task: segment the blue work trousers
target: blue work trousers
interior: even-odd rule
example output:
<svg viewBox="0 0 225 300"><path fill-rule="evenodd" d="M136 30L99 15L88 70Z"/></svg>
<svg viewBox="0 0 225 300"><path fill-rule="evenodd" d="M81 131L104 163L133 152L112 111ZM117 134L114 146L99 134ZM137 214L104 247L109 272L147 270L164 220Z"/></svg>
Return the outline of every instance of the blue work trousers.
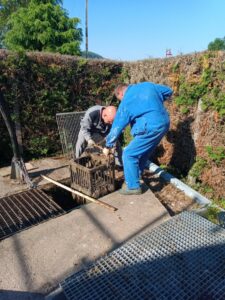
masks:
<svg viewBox="0 0 225 300"><path fill-rule="evenodd" d="M122 159L123 161L125 181L129 189L136 189L140 188L140 174L142 174L148 159L151 154L155 149L160 142L163 137L169 129L169 123L163 125L156 128L151 128L144 133L145 134L136 135L132 141L130 142L128 146L124 148Z"/></svg>

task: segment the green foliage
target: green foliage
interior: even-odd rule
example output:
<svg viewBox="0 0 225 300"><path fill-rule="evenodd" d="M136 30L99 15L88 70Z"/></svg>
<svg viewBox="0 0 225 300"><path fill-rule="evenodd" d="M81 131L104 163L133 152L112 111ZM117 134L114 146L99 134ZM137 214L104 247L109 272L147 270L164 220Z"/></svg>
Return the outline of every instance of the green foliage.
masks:
<svg viewBox="0 0 225 300"><path fill-rule="evenodd" d="M57 1L43 1L31 0L27 7L23 7L16 10L16 12L10 15L7 25L8 29L4 37L4 43L9 50L35 50L39 51L56 52L64 54L80 55L80 45L82 38L82 30L76 27L80 21L78 18L69 18L65 10L59 5L55 3Z"/></svg>
<svg viewBox="0 0 225 300"><path fill-rule="evenodd" d="M199 179L201 175L203 170L207 165L207 161L201 157L197 157L196 160L196 161L193 165L190 171L189 170L189 175L197 179Z"/></svg>
<svg viewBox="0 0 225 300"><path fill-rule="evenodd" d="M0 35L2 39L4 34L4 33L7 29L7 23L10 16L10 15L16 11L21 7L26 7L29 1L27 0L0 0Z"/></svg>
<svg viewBox="0 0 225 300"><path fill-rule="evenodd" d="M220 198L215 201L222 209L225 209L225 198Z"/></svg>
<svg viewBox="0 0 225 300"><path fill-rule="evenodd" d="M225 159L225 147L221 146L212 148L214 147L211 146L207 146L205 147L208 155L210 159L216 163L218 166L221 162L221 161Z"/></svg>
<svg viewBox="0 0 225 300"><path fill-rule="evenodd" d="M129 83L130 78L129 73L127 69L123 68L121 76L121 82L125 83Z"/></svg>
<svg viewBox="0 0 225 300"><path fill-rule="evenodd" d="M6 99L10 105L11 113L13 112L13 106L16 100L20 108L20 117L25 159L50 155L54 154L61 150L56 121L56 113L62 112L77 111L85 110L91 106L97 104L97 97L103 105L106 100L110 98L116 82L120 81L120 76L122 68L122 64L116 64L108 62L90 62L85 59L51 54L37 53L27 55L24 51L17 53L11 53L4 57L4 60L0 55L0 85L3 89ZM1 138L0 157L0 166L10 162L12 155L8 134L3 121L0 115L0 134Z"/></svg>
<svg viewBox="0 0 225 300"><path fill-rule="evenodd" d="M186 107L182 107L181 109L181 113L186 114L190 113L189 112L189 108Z"/></svg>
<svg viewBox="0 0 225 300"><path fill-rule="evenodd" d="M217 87L213 89L211 94L208 94L203 97L202 98L203 108L204 110L213 109L218 112L221 117L225 116L225 93L218 88Z"/></svg>
<svg viewBox="0 0 225 300"><path fill-rule="evenodd" d="M201 186L201 191L205 194L212 194L213 196L214 190L211 186L210 186L206 184L205 186L205 184Z"/></svg>
<svg viewBox="0 0 225 300"><path fill-rule="evenodd" d="M208 44L208 50L212 51L225 50L225 36L224 38L220 39L222 38L217 38L213 41Z"/></svg>
<svg viewBox="0 0 225 300"><path fill-rule="evenodd" d="M179 71L180 67L180 64L181 63L177 62L173 64L172 68L172 72L175 73Z"/></svg>
<svg viewBox="0 0 225 300"><path fill-rule="evenodd" d="M0 0L0 48L3 48L4 46L3 40L4 38L5 33L8 31L8 21L11 15L15 12L20 8L25 7L27 7L31 0ZM54 1L44 1L46 2L50 2L54 4L62 4L62 0L56 0Z"/></svg>
<svg viewBox="0 0 225 300"><path fill-rule="evenodd" d="M28 149L32 155L34 157L32 158L37 157L41 155L42 156L47 156L45 155L49 154L50 146L51 144L47 136L41 136L39 137L35 137L30 140Z"/></svg>
<svg viewBox="0 0 225 300"><path fill-rule="evenodd" d="M207 209L203 216L210 221L216 224L220 223L218 221L218 214L221 210L217 207L214 205L210 205Z"/></svg>
<svg viewBox="0 0 225 300"><path fill-rule="evenodd" d="M205 69L202 73L199 83L192 83L186 82L184 77L182 76L181 75L180 81L179 92L179 96L175 98L175 103L179 106L181 107L183 113L187 113L188 111L188 107L190 107L195 104L203 97L208 94L210 88L209 87L213 79L213 74L211 70L209 69Z"/></svg>

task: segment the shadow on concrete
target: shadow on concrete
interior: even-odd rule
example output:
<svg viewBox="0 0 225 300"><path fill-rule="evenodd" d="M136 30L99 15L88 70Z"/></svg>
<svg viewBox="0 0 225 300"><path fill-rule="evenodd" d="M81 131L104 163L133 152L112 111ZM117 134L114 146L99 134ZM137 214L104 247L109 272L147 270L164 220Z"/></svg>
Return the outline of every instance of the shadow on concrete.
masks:
<svg viewBox="0 0 225 300"><path fill-rule="evenodd" d="M142 227L141 229L130 235L125 239L122 242L117 240L115 236L114 236L107 230L104 227L94 215L89 212L90 211L85 210L85 212L86 214L96 227L101 233L101 234L105 235L105 237L111 240L113 244L111 248L106 252L109 253L117 248L123 244L124 244L130 241L134 238L143 233L148 227L153 226L159 222L159 221L167 216L167 212L161 215L153 221ZM188 205L184 208L187 210L192 206L190 205Z"/></svg>
<svg viewBox="0 0 225 300"><path fill-rule="evenodd" d="M107 255L117 248L121 246L136 237L140 234L144 232L148 227L153 225L160 221L162 219L168 214L166 212L151 222L144 226L139 230L132 234L122 241L119 241L112 233L105 229L103 225L94 215L90 213L90 211L85 210L85 212L90 219L95 225L101 234L112 241L112 247L103 254ZM91 260L85 256L81 257L80 262L74 266L74 268L67 270L55 279L55 281L59 283L72 274L81 271L81 270L90 266L96 261L102 257L102 255L95 257L95 260ZM51 291L52 291L57 288L57 284L56 286L52 287ZM63 298L63 292L61 291L62 296ZM42 287L39 289L41 290L44 288Z"/></svg>
<svg viewBox="0 0 225 300"><path fill-rule="evenodd" d="M51 168L43 170L35 171L37 172L29 172L29 175L32 180L35 184L37 184L44 179L40 176L43 175L48 175L57 170L62 169L68 167L68 165L64 165L56 168Z"/></svg>
<svg viewBox="0 0 225 300"><path fill-rule="evenodd" d="M104 254L106 255L110 254L113 251L119 247L131 241L135 238L140 234L144 233L149 226L152 226L158 222L162 219L168 214L166 213L165 213L160 216L151 222L150 222L145 226L144 226L139 230L129 236L121 242L114 236L108 231L106 231L103 225L95 216L88 211L85 211L87 215L95 225L101 233L102 234L113 242L111 248ZM85 268L87 268L93 264L95 262L103 256L99 256L94 259L96 260L91 260L85 256L81 258L79 263L72 269L65 272L59 276L56 280L59 283L72 274L80 271ZM57 286L55 286L52 290L57 288ZM63 294L62 290L60 294ZM187 206L187 210L188 208L190 206ZM126 298L129 299L131 298Z"/></svg>
<svg viewBox="0 0 225 300"><path fill-rule="evenodd" d="M29 265L24 261L26 261L26 257L23 250L23 246L19 239L18 238L16 234L13 238L13 245L15 252L16 254L17 252L17 262L16 262L20 269L21 279L25 284L26 287L28 291L32 291L34 287L32 277L32 272L29 267Z"/></svg>

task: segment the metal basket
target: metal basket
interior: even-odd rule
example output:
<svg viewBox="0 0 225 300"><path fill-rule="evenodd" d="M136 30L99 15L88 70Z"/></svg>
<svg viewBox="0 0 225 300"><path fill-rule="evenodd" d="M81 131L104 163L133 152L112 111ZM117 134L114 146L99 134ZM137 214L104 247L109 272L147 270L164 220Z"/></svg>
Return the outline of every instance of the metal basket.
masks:
<svg viewBox="0 0 225 300"><path fill-rule="evenodd" d="M71 187L85 194L94 198L98 198L111 192L115 191L115 168L114 159L110 157L108 158L102 158L102 156L87 155L79 158L72 162L70 166L71 182Z"/></svg>

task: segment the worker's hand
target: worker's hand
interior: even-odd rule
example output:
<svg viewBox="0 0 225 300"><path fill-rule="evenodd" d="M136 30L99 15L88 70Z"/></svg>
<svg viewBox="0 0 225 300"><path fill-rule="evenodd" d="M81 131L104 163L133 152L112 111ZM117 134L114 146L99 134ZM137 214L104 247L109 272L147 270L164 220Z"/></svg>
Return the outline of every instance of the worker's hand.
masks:
<svg viewBox="0 0 225 300"><path fill-rule="evenodd" d="M104 155L107 156L109 155L110 151L110 149L105 147L106 148L102 148L104 149L102 150Z"/></svg>
<svg viewBox="0 0 225 300"><path fill-rule="evenodd" d="M94 140L90 139L88 141L88 147L93 147L95 144Z"/></svg>

